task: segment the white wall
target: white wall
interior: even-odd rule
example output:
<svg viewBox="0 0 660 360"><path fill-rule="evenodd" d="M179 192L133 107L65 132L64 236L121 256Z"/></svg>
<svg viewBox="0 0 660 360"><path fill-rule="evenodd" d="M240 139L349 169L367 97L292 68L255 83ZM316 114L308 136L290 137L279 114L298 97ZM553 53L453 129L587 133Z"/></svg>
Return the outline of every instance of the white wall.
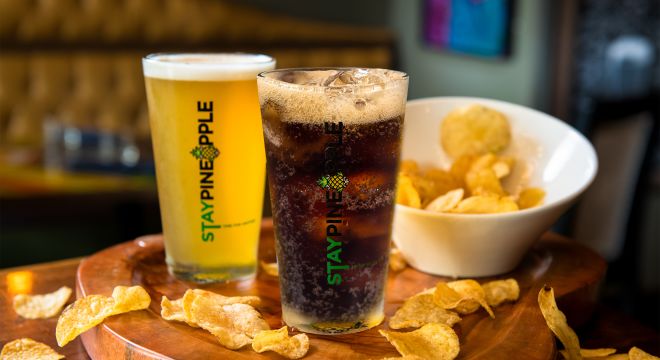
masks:
<svg viewBox="0 0 660 360"><path fill-rule="evenodd" d="M501 60L490 60L433 49L425 44L422 36L423 16L423 0L390 0L389 25L398 35L400 67L410 75L409 99L432 96L478 96L499 99L546 110L549 86L546 86L549 71L547 35L548 6L546 0L516 0L515 4L512 34L512 54L508 58Z"/></svg>

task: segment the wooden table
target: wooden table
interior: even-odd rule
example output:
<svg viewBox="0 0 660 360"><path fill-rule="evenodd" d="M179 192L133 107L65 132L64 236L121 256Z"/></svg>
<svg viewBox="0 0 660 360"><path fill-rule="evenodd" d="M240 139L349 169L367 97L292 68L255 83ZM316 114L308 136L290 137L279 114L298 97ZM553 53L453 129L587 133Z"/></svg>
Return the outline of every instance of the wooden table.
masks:
<svg viewBox="0 0 660 360"><path fill-rule="evenodd" d="M64 284L75 290L76 272L81 259L67 260L23 267L0 270L0 346L7 342L17 338L29 337L49 345L65 355L70 359L89 359L79 338L69 345L62 349L58 348L55 341L54 333L56 318L41 320L28 320L18 317L14 312L11 306L11 300L14 294L20 292L40 293L54 289ZM618 312L601 307L597 307L595 313L587 323L581 328L580 335L584 347L614 347L624 351L633 345L638 346L653 354L660 354L660 335L654 331L640 324L636 321Z"/></svg>

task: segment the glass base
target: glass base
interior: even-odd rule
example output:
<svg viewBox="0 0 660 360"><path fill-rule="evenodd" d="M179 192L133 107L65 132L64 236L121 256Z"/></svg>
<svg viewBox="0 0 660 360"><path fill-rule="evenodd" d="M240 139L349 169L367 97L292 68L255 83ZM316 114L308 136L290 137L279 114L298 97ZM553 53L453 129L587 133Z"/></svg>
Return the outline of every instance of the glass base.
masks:
<svg viewBox="0 0 660 360"><path fill-rule="evenodd" d="M383 304L381 303L372 311L366 315L352 321L321 321L315 320L296 311L282 304L282 313L283 321L289 326L303 332L322 335L338 335L355 333L367 330L380 324L384 320Z"/></svg>
<svg viewBox="0 0 660 360"><path fill-rule="evenodd" d="M205 268L194 266L168 263L168 272L177 278L185 281L189 281L202 284L207 283L223 283L233 281L241 281L250 280L254 278L256 274L256 266L229 267Z"/></svg>

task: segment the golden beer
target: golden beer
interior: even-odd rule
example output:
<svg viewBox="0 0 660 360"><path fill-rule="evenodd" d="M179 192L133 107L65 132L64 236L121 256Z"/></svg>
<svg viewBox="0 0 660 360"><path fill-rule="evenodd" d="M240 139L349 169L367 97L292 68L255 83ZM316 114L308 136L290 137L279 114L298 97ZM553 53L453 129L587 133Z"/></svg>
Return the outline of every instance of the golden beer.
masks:
<svg viewBox="0 0 660 360"><path fill-rule="evenodd" d="M256 84L256 74L274 67L274 60L268 56L244 54L154 54L143 59L162 223L166 250L166 261L171 272L178 277L199 282L227 281L253 276L256 270L257 252L265 177L265 154Z"/></svg>

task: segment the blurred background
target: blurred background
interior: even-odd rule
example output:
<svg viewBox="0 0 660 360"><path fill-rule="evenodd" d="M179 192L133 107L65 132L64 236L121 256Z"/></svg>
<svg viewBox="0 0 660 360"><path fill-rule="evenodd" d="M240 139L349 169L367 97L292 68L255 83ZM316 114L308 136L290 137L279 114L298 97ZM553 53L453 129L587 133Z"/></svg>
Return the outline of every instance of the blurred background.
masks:
<svg viewBox="0 0 660 360"><path fill-rule="evenodd" d="M583 198L553 229L597 250L610 264L601 293L602 303L630 314L657 330L660 326L660 153L658 122L660 111L660 1L654 0L337 0L330 2L291 0L0 0L0 268L81 256L143 234L161 232L140 57L152 52L183 51L240 51L266 53L275 57L279 67L320 66L356 66L394 68L411 74L409 98L455 95L489 97L532 107L559 117L586 135L596 147L600 162L598 178Z"/></svg>

